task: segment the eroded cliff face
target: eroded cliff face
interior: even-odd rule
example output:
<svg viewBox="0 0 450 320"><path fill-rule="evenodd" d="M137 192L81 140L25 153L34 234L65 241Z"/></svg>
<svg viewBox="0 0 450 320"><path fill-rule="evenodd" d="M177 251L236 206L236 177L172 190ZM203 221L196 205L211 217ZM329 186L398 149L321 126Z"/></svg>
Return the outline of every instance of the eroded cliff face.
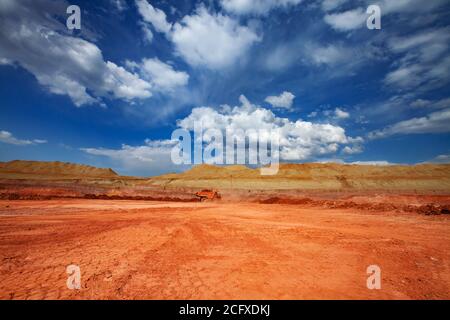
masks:
<svg viewBox="0 0 450 320"><path fill-rule="evenodd" d="M409 166L394 165L390 166L327 164L309 163L311 164L281 164L277 175L271 176L261 176L259 169L253 169L242 166L236 166L222 167L206 165L200 165L180 174L173 174L156 177L151 179L151 184L178 187L212 187L228 189L271 190L288 190L292 189L309 190L350 190L357 191L371 190L390 191L388 190L419 192L426 191L433 192L450 193L450 164L436 165L429 164Z"/></svg>
<svg viewBox="0 0 450 320"><path fill-rule="evenodd" d="M78 178L89 177L116 177L119 175L110 168L99 168L87 165L78 164L61 162L52 162L30 161L15 160L13 161L0 163L0 177L20 178L27 176L32 179L33 178L37 179L47 177L47 178L70 177Z"/></svg>

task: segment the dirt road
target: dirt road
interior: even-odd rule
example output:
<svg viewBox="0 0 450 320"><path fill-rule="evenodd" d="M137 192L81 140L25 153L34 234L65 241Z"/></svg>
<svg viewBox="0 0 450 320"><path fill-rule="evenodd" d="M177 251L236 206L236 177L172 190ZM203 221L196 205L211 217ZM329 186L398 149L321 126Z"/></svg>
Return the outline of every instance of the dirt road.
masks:
<svg viewBox="0 0 450 320"><path fill-rule="evenodd" d="M83 200L55 200L51 201L0 201L0 299L275 299L435 299L439 298L450 299L450 219L447 215L425 216L412 213L389 213L365 212L354 209L328 209L294 205L257 204L192 203ZM66 267L73 264L79 266L81 271L81 290L69 290L66 285ZM378 265L381 269L382 290L368 290L366 268L370 265Z"/></svg>

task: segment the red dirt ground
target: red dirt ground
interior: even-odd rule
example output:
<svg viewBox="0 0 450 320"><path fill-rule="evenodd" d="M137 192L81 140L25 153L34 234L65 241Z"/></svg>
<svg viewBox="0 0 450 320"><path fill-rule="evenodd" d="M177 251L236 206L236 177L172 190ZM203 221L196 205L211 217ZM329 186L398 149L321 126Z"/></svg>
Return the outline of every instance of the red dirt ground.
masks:
<svg viewBox="0 0 450 320"><path fill-rule="evenodd" d="M310 203L282 204L232 203L191 203L71 199L44 201L0 201L0 299L7 299L450 299L450 219L448 215L421 215L415 212L363 210L361 206L314 206ZM81 269L81 290L73 291L66 288L66 266L76 263ZM375 264L382 268L382 290L368 290L366 268ZM354 198L353 203L361 203L360 199Z"/></svg>

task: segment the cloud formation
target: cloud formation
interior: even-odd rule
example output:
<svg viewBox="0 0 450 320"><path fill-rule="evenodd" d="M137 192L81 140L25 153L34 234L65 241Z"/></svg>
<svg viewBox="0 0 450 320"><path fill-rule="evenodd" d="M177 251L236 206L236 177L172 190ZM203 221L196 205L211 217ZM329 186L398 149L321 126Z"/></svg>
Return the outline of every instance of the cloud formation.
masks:
<svg viewBox="0 0 450 320"><path fill-rule="evenodd" d="M268 14L272 10L278 8L286 8L297 5L304 0L221 0L221 6L228 12L240 15L264 15Z"/></svg>
<svg viewBox="0 0 450 320"><path fill-rule="evenodd" d="M149 3L145 0L136 0L136 4L139 12L145 22L152 24L156 31L168 34L170 33L172 26L167 20L167 17L164 11L154 7Z"/></svg>
<svg viewBox="0 0 450 320"><path fill-rule="evenodd" d="M430 108L437 109L450 108L450 98L445 98L443 99L436 100L418 99L416 100L411 103L411 107L416 108Z"/></svg>
<svg viewBox="0 0 450 320"><path fill-rule="evenodd" d="M426 13L436 9L445 4L446 0L438 0L425 2L421 0L398 0L394 1L390 0L382 0L374 3L372 0L362 0L364 7L359 7L345 11L331 13L327 13L324 17L324 21L331 26L334 30L342 32L348 32L363 27L369 15L365 12L369 5L377 4L381 10L382 17L395 13L408 13L415 12ZM324 0L322 4L322 8L325 12L335 10L349 1L343 0Z"/></svg>
<svg viewBox="0 0 450 320"><path fill-rule="evenodd" d="M2 130L1 132L0 130L0 142L19 146L23 146L37 144L44 144L48 142L45 140L40 139L28 140L24 140L16 138L13 134L7 131Z"/></svg>
<svg viewBox="0 0 450 320"><path fill-rule="evenodd" d="M64 25L56 18L62 13L65 13L66 2L55 2L44 0L38 2L25 0L20 2L12 1L0 7L0 58L11 63L16 63L33 74L41 85L45 87L52 93L62 95L68 95L76 106L81 106L87 104L100 103L101 97L107 97L127 100L148 98L152 96L150 83L142 79L136 74L128 72L122 67L112 62L104 60L100 49L94 44L86 40L68 35Z"/></svg>
<svg viewBox="0 0 450 320"><path fill-rule="evenodd" d="M433 159L426 162L424 163L441 164L450 164L450 154L442 154L444 155L439 155L437 156Z"/></svg>
<svg viewBox="0 0 450 320"><path fill-rule="evenodd" d="M422 117L418 117L407 120L401 121L383 129L372 132L369 134L369 138L373 139L384 138L394 135L401 134L409 134L446 133L450 132L450 109L448 108L443 110L434 112Z"/></svg>
<svg viewBox="0 0 450 320"><path fill-rule="evenodd" d="M185 72L179 71L174 70L173 66L165 63L156 58L149 59L145 58L139 63L127 61L126 65L134 71L138 72L140 76L151 84L153 90L163 92L171 92L178 87L181 87L187 85L189 79L189 75Z"/></svg>
<svg viewBox="0 0 450 320"><path fill-rule="evenodd" d="M345 129L337 125L314 123L301 120L291 121L286 118L277 117L271 110L252 104L245 96L240 95L240 105L232 107L227 105L222 106L220 110L210 107L195 107L188 116L177 121L177 127L188 131L193 132L196 125L201 125L203 132L203 142L209 141L208 130L220 130L225 137L229 133L233 135L240 141L250 142L258 138L252 135L246 136L247 130L257 132L262 129L268 134L278 136L280 143L280 154L281 160L290 161L313 160L317 157L338 153L341 149L343 153L352 154L361 153L364 140L360 137L353 138L345 134ZM127 171L139 169L143 170L147 169L158 172L177 171L186 167L181 168L172 163L171 156L171 150L178 145L178 141L168 139L155 141L147 140L145 145L139 146L122 145L121 149L87 148L80 149L88 154L107 157L119 163L122 168ZM269 141L270 135L259 136L259 143Z"/></svg>
<svg viewBox="0 0 450 320"><path fill-rule="evenodd" d="M355 9L339 13L329 14L325 15L324 19L326 23L330 25L334 29L338 31L348 31L356 29L361 27L365 24L367 17L365 10L359 8Z"/></svg>
<svg viewBox="0 0 450 320"><path fill-rule="evenodd" d="M449 82L450 78L450 52L449 48L450 34L450 30L447 26L446 28L430 29L411 35L400 37L394 37L388 43L390 50L396 54L401 55L401 59L393 65L395 69L387 74L384 80L385 84L395 89L402 90L409 90L418 88L423 91L443 86Z"/></svg>
<svg viewBox="0 0 450 320"><path fill-rule="evenodd" d="M171 24L167 22L165 13L161 10L155 8L145 0L137 0L139 11L143 19L154 27L156 31L164 33L169 41L171 41L175 48L175 53L182 57L189 64L196 67L205 67L211 69L220 69L231 66L238 60L245 55L252 45L261 39L257 33L248 26L240 25L238 20L230 17L221 13L213 13L209 11L201 4L193 14L187 15L178 22Z"/></svg>
<svg viewBox="0 0 450 320"><path fill-rule="evenodd" d="M334 116L338 119L346 119L350 118L350 114L349 113L345 111L340 108L336 108L334 111Z"/></svg>
<svg viewBox="0 0 450 320"><path fill-rule="evenodd" d="M286 91L283 92L283 93L278 96L269 96L264 100L268 103L272 105L272 107L276 108L287 109L291 109L295 98L295 95L290 92Z"/></svg>
<svg viewBox="0 0 450 320"><path fill-rule="evenodd" d="M295 161L311 159L315 157L338 152L341 146L360 142L361 138L355 139L347 136L344 128L330 124L321 124L304 121L300 119L296 121L291 121L286 118L277 117L272 111L250 103L246 97L242 95L240 98L241 105L233 107L228 106L221 111L215 109L210 107L204 107L194 108L189 116L177 122L178 126L187 130L194 130L194 123L202 123L203 130L214 129L218 129L224 131L228 129L233 132L262 129L275 134L279 135L280 147L280 155L283 160L290 160Z"/></svg>
<svg viewBox="0 0 450 320"><path fill-rule="evenodd" d="M177 141L165 140L151 140L147 139L144 145L138 146L122 145L120 149L90 148L83 148L80 150L90 155L107 157L124 172L134 172L138 171L143 172L152 172L152 174L161 174L173 171L179 171L185 169L185 166L175 166L171 160L171 151L177 145Z"/></svg>

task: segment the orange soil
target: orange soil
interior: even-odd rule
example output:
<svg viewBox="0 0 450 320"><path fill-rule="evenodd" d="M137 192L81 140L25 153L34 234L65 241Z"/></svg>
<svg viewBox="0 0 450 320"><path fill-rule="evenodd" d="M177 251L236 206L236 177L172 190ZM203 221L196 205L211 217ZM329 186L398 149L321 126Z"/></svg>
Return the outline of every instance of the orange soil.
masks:
<svg viewBox="0 0 450 320"><path fill-rule="evenodd" d="M46 201L0 201L0 299L248 299L427 299L450 298L450 219L448 215L428 216L404 212L363 211L359 208L343 208L333 209L302 204L212 203L191 203L70 199ZM374 263L382 269L382 289L371 291L366 288L366 268ZM66 288L66 267L72 264L80 265L82 289L77 292Z"/></svg>

